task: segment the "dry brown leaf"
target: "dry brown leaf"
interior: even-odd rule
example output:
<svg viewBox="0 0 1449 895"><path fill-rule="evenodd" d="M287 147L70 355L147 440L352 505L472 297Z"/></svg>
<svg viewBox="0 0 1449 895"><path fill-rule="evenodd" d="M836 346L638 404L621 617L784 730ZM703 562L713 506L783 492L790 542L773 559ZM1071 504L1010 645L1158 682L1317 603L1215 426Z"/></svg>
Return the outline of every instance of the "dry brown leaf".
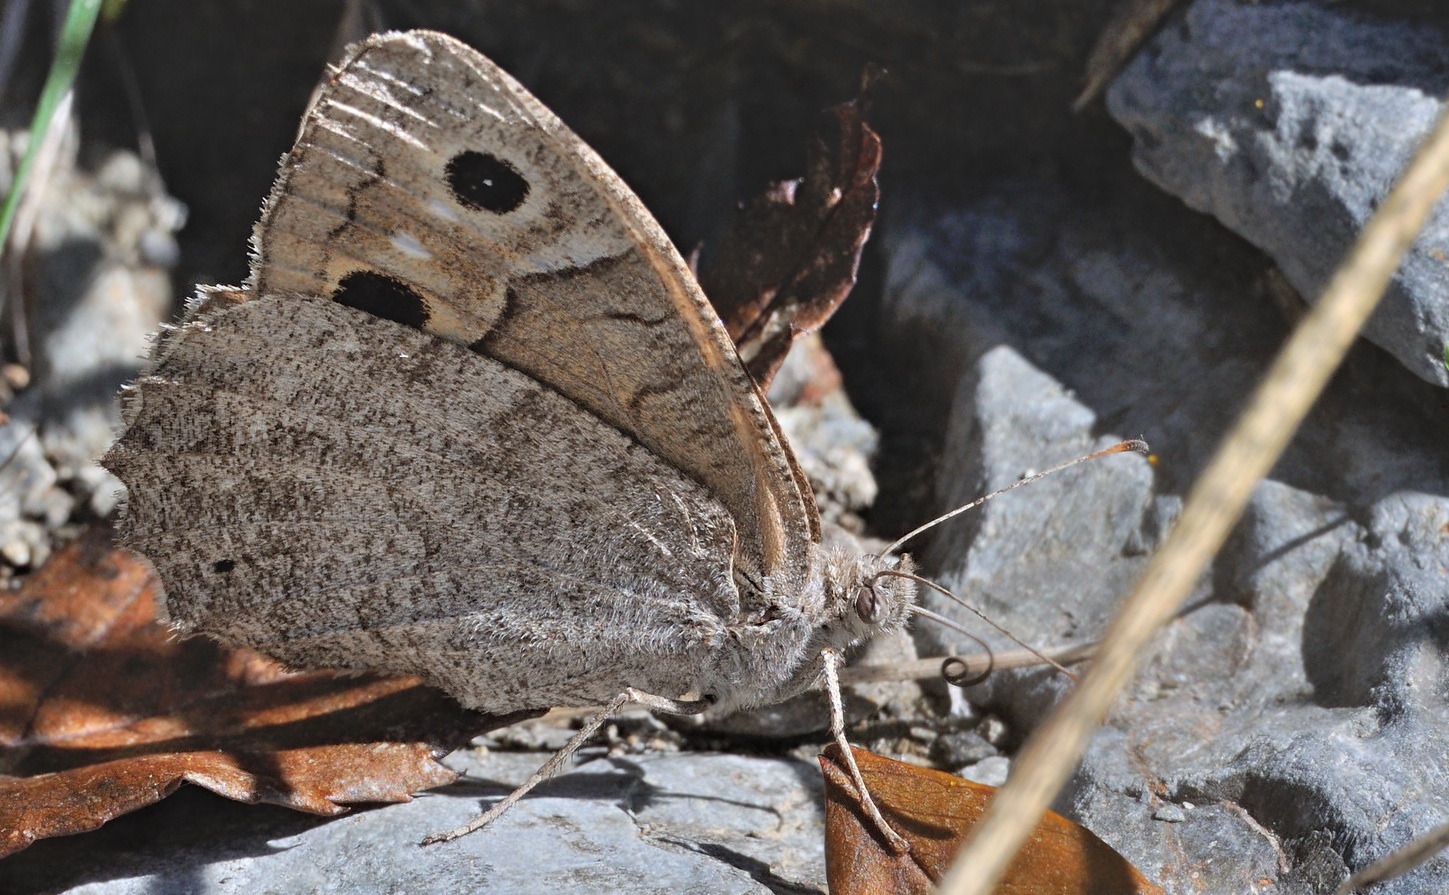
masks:
<svg viewBox="0 0 1449 895"><path fill-rule="evenodd" d="M449 783L457 776L437 760L481 732L530 716L494 717L468 711L415 679L317 673L291 674L251 652L229 649L202 638L178 640L155 620L156 582L145 563L112 547L110 529L97 528L60 551L17 591L0 596L0 857L21 850L38 839L93 830L112 818L163 799L186 781L239 801L272 803L327 816L344 812L347 804L406 801L412 792Z"/></svg>
<svg viewBox="0 0 1449 895"><path fill-rule="evenodd" d="M964 838L976 823L997 789L941 772L898 762L852 746L852 751L866 785L885 819L910 843L909 854L892 854L865 813L838 746L830 745L820 759L825 781L827 878L831 895L932 895ZM1162 890L1145 879L1129 862L1090 831L1049 811L995 892L1000 895L1161 895Z"/></svg>
<svg viewBox="0 0 1449 895"><path fill-rule="evenodd" d="M855 282L860 255L875 219L879 191L876 176L881 160L881 141L866 121L862 98L839 105L830 111L838 131L832 143L819 137L811 150L805 178L777 183L739 209L725 240L698 279L724 323L751 375L766 388L795 338L821 327L849 293Z"/></svg>

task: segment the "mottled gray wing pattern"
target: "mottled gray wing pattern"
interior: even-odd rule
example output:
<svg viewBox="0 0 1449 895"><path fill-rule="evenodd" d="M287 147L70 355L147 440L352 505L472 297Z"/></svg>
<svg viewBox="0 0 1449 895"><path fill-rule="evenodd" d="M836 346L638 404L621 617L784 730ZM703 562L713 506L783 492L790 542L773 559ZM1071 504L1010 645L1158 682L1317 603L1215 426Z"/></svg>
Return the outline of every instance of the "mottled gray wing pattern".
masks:
<svg viewBox="0 0 1449 895"><path fill-rule="evenodd" d="M775 592L794 593L803 585L819 530L813 498L766 405L687 268L658 225L612 170L523 87L477 52L444 34L411 32L377 36L355 47L321 91L283 168L255 233L252 287L258 295L319 295L445 337L548 386L633 439L698 483L727 508L737 524L736 571L744 578L747 609L758 614L766 576Z"/></svg>
<svg viewBox="0 0 1449 895"><path fill-rule="evenodd" d="M714 663L740 610L731 572L734 523L714 496L637 443L512 367L444 340L319 298L260 299L227 306L224 297L199 310L159 348L157 365L126 401L128 431L105 460L131 490L123 534L159 571L174 620L300 666L353 667L422 674L473 708L499 712L544 706L606 702L629 686L676 697L721 674Z"/></svg>

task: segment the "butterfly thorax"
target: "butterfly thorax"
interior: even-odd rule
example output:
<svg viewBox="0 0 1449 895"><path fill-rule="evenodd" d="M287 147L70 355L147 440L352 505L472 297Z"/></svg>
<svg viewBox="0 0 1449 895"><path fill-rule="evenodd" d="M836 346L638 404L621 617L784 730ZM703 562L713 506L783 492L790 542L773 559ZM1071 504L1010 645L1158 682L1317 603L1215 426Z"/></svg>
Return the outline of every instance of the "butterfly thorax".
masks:
<svg viewBox="0 0 1449 895"><path fill-rule="evenodd" d="M718 683L714 691L703 694L715 698L717 711L778 703L816 685L821 673L820 654L829 647L843 653L870 639L903 629L916 598L915 582L886 572L909 573L913 567L909 557L865 555L845 545L815 546L804 590L795 594L769 593L768 580L766 598L770 605L763 617L734 625L728 632L733 648L719 650L717 665L710 677Z"/></svg>

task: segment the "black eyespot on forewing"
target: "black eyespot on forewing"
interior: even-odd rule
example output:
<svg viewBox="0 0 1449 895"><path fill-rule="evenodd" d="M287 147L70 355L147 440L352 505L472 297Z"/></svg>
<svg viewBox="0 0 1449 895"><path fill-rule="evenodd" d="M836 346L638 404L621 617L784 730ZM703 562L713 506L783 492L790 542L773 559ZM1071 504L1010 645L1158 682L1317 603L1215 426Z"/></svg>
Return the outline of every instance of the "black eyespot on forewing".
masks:
<svg viewBox="0 0 1449 895"><path fill-rule="evenodd" d="M213 571L220 574L232 571L236 566L235 560L229 559L223 559L213 563Z"/></svg>
<svg viewBox="0 0 1449 895"><path fill-rule="evenodd" d="M446 179L452 193L459 203L473 209L489 211L502 216L518 208L525 200L530 190L529 182L509 163L491 154L468 150L454 156L446 165Z"/></svg>
<svg viewBox="0 0 1449 895"><path fill-rule="evenodd" d="M421 330L429 316L421 295L404 282L376 271L363 270L350 273L343 277L332 297L337 302L373 315Z"/></svg>

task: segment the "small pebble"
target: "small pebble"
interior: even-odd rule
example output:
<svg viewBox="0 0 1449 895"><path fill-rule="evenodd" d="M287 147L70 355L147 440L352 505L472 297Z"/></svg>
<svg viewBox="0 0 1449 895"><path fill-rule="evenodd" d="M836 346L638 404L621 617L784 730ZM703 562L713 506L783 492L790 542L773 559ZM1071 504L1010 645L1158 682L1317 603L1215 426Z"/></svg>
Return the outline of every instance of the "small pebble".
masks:
<svg viewBox="0 0 1449 895"><path fill-rule="evenodd" d="M994 715L988 715L976 726L976 732L991 745L1000 748L1008 736L1008 728L1002 720Z"/></svg>
<svg viewBox="0 0 1449 895"><path fill-rule="evenodd" d="M20 540L11 540L0 546L0 558L4 559L6 563L16 568L25 568L30 565L32 558L32 551L30 545Z"/></svg>
<svg viewBox="0 0 1449 895"><path fill-rule="evenodd" d="M1186 820L1186 814L1182 807L1171 803L1165 803L1155 809L1153 815L1154 819L1170 823L1178 823Z"/></svg>
<svg viewBox="0 0 1449 895"><path fill-rule="evenodd" d="M921 725L914 725L909 728L909 735L914 739L923 743L934 743L940 735L937 731L932 728Z"/></svg>
<svg viewBox="0 0 1449 895"><path fill-rule="evenodd" d="M958 771L957 776L985 785L999 787L1005 784L1010 770L1010 759L1003 756L993 756Z"/></svg>
<svg viewBox="0 0 1449 895"><path fill-rule="evenodd" d="M976 731L955 731L942 734L930 744L930 756L943 768L951 770L979 762L997 754L998 750Z"/></svg>
<svg viewBox="0 0 1449 895"><path fill-rule="evenodd" d="M13 362L0 367L0 378L14 391L21 391L28 387L30 382L30 371L24 366Z"/></svg>

